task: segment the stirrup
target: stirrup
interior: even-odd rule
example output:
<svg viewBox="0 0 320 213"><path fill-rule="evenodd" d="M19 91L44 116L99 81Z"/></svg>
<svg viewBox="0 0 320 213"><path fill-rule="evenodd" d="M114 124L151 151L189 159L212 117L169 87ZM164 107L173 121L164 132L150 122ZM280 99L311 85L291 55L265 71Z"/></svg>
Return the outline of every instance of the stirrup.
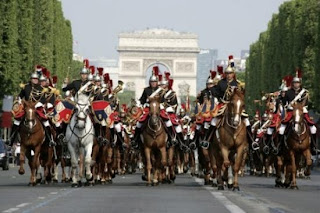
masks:
<svg viewBox="0 0 320 213"><path fill-rule="evenodd" d="M259 149L260 147L258 143L257 142L253 142L252 145L251 145L253 150L255 151Z"/></svg>
<svg viewBox="0 0 320 213"><path fill-rule="evenodd" d="M178 145L179 141L175 138L174 137L171 141L172 146L174 146Z"/></svg>
<svg viewBox="0 0 320 213"><path fill-rule="evenodd" d="M51 139L49 143L49 147L53 147L57 145L56 142Z"/></svg>
<svg viewBox="0 0 320 213"><path fill-rule="evenodd" d="M269 155L270 151L270 150L269 146L264 146L263 148L263 152L267 155Z"/></svg>
<svg viewBox="0 0 320 213"><path fill-rule="evenodd" d="M189 148L192 150L196 150L197 146L196 148L196 143L195 142L191 142L189 145Z"/></svg>
<svg viewBox="0 0 320 213"><path fill-rule="evenodd" d="M199 145L203 148L206 149L208 149L210 144L209 143L208 141L204 140L202 141L201 141Z"/></svg>

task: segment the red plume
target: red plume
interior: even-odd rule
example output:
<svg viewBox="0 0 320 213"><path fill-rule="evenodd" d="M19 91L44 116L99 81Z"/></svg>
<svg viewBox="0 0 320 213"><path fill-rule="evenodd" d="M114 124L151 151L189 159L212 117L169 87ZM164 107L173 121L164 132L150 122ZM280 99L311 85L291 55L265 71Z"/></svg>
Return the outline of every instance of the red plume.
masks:
<svg viewBox="0 0 320 213"><path fill-rule="evenodd" d="M284 79L286 83L286 86L289 87L290 87L293 79L293 76L289 75L287 76L285 76Z"/></svg>
<svg viewBox="0 0 320 213"><path fill-rule="evenodd" d="M92 75L96 74L95 73L95 66L90 66L89 68L91 72Z"/></svg>
<svg viewBox="0 0 320 213"><path fill-rule="evenodd" d="M223 66L219 66L218 64L217 69L219 74L222 75L223 75Z"/></svg>
<svg viewBox="0 0 320 213"><path fill-rule="evenodd" d="M42 75L47 77L48 73L47 67L46 69L45 67L43 68L42 68L41 72L42 70Z"/></svg>
<svg viewBox="0 0 320 213"><path fill-rule="evenodd" d="M53 76L52 78L53 84L56 84L58 80L58 77L57 76Z"/></svg>
<svg viewBox="0 0 320 213"><path fill-rule="evenodd" d="M97 69L100 77L101 76L103 75L103 70L105 69L101 67L97 67Z"/></svg>
<svg viewBox="0 0 320 213"><path fill-rule="evenodd" d="M47 69L47 73L46 77L49 78L50 78L51 74L52 73L48 70Z"/></svg>
<svg viewBox="0 0 320 213"><path fill-rule="evenodd" d="M296 68L296 77L301 78L302 78L302 70L298 68L297 70Z"/></svg>
<svg viewBox="0 0 320 213"><path fill-rule="evenodd" d="M165 75L165 77L168 81L170 77L170 72L165 71L164 73Z"/></svg>
<svg viewBox="0 0 320 213"><path fill-rule="evenodd" d="M172 79L168 79L168 88L171 89L172 89L173 84L174 80Z"/></svg>
<svg viewBox="0 0 320 213"><path fill-rule="evenodd" d="M158 66L154 66L153 69L153 74L156 76L160 75L159 74L159 67Z"/></svg>
<svg viewBox="0 0 320 213"><path fill-rule="evenodd" d="M229 55L229 60L232 60L233 59L233 55Z"/></svg>
<svg viewBox="0 0 320 213"><path fill-rule="evenodd" d="M89 60L88 59L84 59L83 61L84 67L88 69L89 67Z"/></svg>
<svg viewBox="0 0 320 213"><path fill-rule="evenodd" d="M212 79L214 79L215 78L217 73L215 72L217 71L210 70L211 78Z"/></svg>
<svg viewBox="0 0 320 213"><path fill-rule="evenodd" d="M110 78L109 73L105 73L104 76L104 82L107 83L109 82Z"/></svg>
<svg viewBox="0 0 320 213"><path fill-rule="evenodd" d="M181 108L185 110L186 109L186 105L185 104L181 104Z"/></svg>
<svg viewBox="0 0 320 213"><path fill-rule="evenodd" d="M128 109L126 104L122 104L122 108L125 113L126 111L127 113Z"/></svg>
<svg viewBox="0 0 320 213"><path fill-rule="evenodd" d="M158 75L159 81L163 81L162 80L163 75L160 74Z"/></svg>
<svg viewBox="0 0 320 213"><path fill-rule="evenodd" d="M42 68L42 66L40 65L36 65L36 70L41 70Z"/></svg>

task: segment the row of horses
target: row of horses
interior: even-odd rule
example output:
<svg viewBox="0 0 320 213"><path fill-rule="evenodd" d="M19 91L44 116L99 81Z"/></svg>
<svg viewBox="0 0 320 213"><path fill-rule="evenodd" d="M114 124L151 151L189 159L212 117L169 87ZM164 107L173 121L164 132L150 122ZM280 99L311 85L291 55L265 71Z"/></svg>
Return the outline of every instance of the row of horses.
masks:
<svg viewBox="0 0 320 213"><path fill-rule="evenodd" d="M252 158L252 151L249 145L246 126L242 118L242 113L245 107L243 91L234 88L230 97L230 101L226 102L226 110L219 120L216 131L211 133L211 139L208 147L201 147L201 130L195 135L195 128L190 127L186 134L185 144L172 144L166 132L166 128L160 116L160 97L149 98L149 117L143 128L141 136L141 144L138 150L131 148L129 133L123 132L125 147L119 143L113 144L109 143L103 144L97 142L94 133L94 125L90 117L90 97L79 93L75 105L75 110L69 124L67 124L64 140L57 140L57 146L51 148L44 140L45 136L42 125L35 113L34 104L24 101L26 114L20 129L21 145L20 166L19 173L24 174L25 155L28 159L31 172L29 185L36 185L40 164L44 169L44 182L52 179L57 182L57 166L60 161L62 168L62 181L68 181L67 174L64 169L68 165L72 167L70 171L72 186L76 187L81 184L84 177L90 186L96 182L107 183L111 182L115 175L134 172L140 161L144 165L143 178L147 185L157 185L164 182L174 182L177 173L187 172L190 168L192 176L203 170L204 184L212 184L222 191L226 184L235 190L239 190L239 183L238 178L244 168L247 159L254 163L256 159ZM305 175L310 175L311 158L309 148L309 133L306 129L307 127L303 119L301 104L295 104L293 109L298 111L294 115L292 125L288 126L289 131L285 146L281 153L275 153L277 175L276 184L281 185L285 184L293 188L297 188L295 175L298 163L303 156L307 167ZM271 147L279 149L280 145L275 134ZM110 129L106 128L106 140L111 141L111 134ZM282 178L284 173L286 177L284 181ZM31 156L31 150L35 152ZM117 141L116 135L114 140Z"/></svg>

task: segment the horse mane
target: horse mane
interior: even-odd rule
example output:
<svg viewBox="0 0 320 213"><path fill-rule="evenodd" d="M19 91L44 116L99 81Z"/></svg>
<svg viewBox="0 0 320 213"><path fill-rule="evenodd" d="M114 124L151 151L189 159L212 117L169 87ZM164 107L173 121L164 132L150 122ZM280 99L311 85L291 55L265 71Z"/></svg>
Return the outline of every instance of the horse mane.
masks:
<svg viewBox="0 0 320 213"><path fill-rule="evenodd" d="M234 96L238 96L240 99L244 100L244 94L245 96L244 91L240 90L239 88L235 88L232 94L230 99L234 97Z"/></svg>

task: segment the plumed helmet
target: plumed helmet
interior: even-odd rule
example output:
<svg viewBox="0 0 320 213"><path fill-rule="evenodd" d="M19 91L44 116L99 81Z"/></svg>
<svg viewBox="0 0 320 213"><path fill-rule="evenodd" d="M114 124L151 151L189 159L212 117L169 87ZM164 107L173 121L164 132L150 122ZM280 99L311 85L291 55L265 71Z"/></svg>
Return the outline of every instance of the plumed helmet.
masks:
<svg viewBox="0 0 320 213"><path fill-rule="evenodd" d="M234 73L235 72L234 67L233 67L229 65L226 69L225 72L226 73Z"/></svg>
<svg viewBox="0 0 320 213"><path fill-rule="evenodd" d="M91 81L93 80L94 76L90 73L88 76L88 80Z"/></svg>
<svg viewBox="0 0 320 213"><path fill-rule="evenodd" d="M281 88L281 92L287 92L288 91L288 87L285 86Z"/></svg>
<svg viewBox="0 0 320 213"><path fill-rule="evenodd" d="M39 77L37 73L35 72L34 72L30 75L30 79L39 79Z"/></svg>
<svg viewBox="0 0 320 213"><path fill-rule="evenodd" d="M302 70L300 69L296 69L296 74L292 81L292 83L301 83L302 81Z"/></svg>
<svg viewBox="0 0 320 213"><path fill-rule="evenodd" d="M268 118L268 114L266 112L262 115L262 119L267 119Z"/></svg>
<svg viewBox="0 0 320 213"><path fill-rule="evenodd" d="M210 77L209 76L206 82L206 84L213 84L214 82L214 80Z"/></svg>
<svg viewBox="0 0 320 213"><path fill-rule="evenodd" d="M39 79L39 81L47 81L47 80L46 76L42 75L41 75Z"/></svg>
<svg viewBox="0 0 320 213"><path fill-rule="evenodd" d="M98 82L101 81L101 77L99 75L95 75L94 77L94 81Z"/></svg>
<svg viewBox="0 0 320 213"><path fill-rule="evenodd" d="M81 69L80 74L89 74L89 73L88 69L84 67L84 68Z"/></svg>
<svg viewBox="0 0 320 213"><path fill-rule="evenodd" d="M158 77L155 75L151 75L150 80L149 78L149 82L158 82Z"/></svg>

